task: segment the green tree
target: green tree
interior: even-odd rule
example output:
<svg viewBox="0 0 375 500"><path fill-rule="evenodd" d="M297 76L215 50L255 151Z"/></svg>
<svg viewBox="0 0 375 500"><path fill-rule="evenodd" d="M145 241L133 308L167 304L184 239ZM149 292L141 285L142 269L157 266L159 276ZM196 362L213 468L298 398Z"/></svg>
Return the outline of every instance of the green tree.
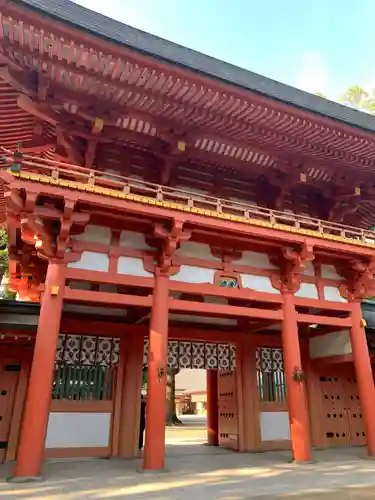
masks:
<svg viewBox="0 0 375 500"><path fill-rule="evenodd" d="M179 369L175 369L167 368L167 383L166 406L166 410L165 425L182 425L182 422L178 419L176 410L175 391L175 378L179 371ZM148 367L145 363L142 370L142 390L147 390Z"/></svg>
<svg viewBox="0 0 375 500"><path fill-rule="evenodd" d="M6 230L0 228L0 284L4 277L8 275L9 268L8 263L8 236ZM16 295L14 292L9 291L6 285L0 298L5 299L15 299Z"/></svg>
<svg viewBox="0 0 375 500"><path fill-rule="evenodd" d="M338 98L338 102L347 106L357 109L365 111L372 114L375 114L375 88L370 93L358 85L354 85L346 90L346 91L342 96ZM327 97L320 92L314 94L320 97L325 98Z"/></svg>
<svg viewBox="0 0 375 500"><path fill-rule="evenodd" d="M8 242L7 233L4 229L0 229L0 283L1 283L3 276L7 274L8 270Z"/></svg>
<svg viewBox="0 0 375 500"><path fill-rule="evenodd" d="M373 111L374 103L373 95L371 95L365 90L361 86L356 85L349 88L345 93L339 100L342 104L359 109L369 111L369 112Z"/></svg>
<svg viewBox="0 0 375 500"><path fill-rule="evenodd" d="M166 420L166 425L182 425L182 423L177 416L175 395L176 387L175 379L180 369L167 368L167 397Z"/></svg>

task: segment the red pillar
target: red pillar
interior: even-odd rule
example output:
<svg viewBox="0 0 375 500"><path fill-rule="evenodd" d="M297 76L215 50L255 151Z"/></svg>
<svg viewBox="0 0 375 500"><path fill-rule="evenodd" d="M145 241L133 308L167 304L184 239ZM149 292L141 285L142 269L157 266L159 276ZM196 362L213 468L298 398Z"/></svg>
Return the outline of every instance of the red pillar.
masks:
<svg viewBox="0 0 375 500"><path fill-rule="evenodd" d="M350 335L357 381L363 413L365 426L368 453L371 457L375 456L375 393L371 363L363 320L360 302L354 302L352 305L352 325Z"/></svg>
<svg viewBox="0 0 375 500"><path fill-rule="evenodd" d="M25 408L15 471L15 479L24 480L36 478L41 475L41 468L44 456L46 435L52 391L57 346L63 302L64 278L64 265L55 263L49 263L45 284L45 290L42 296L40 314L26 399Z"/></svg>
<svg viewBox="0 0 375 500"><path fill-rule="evenodd" d="M284 369L286 380L288 406L292 447L293 460L297 462L306 462L311 460L311 450L309 426L309 419L305 386L303 381L297 381L293 380L293 375L296 369L301 370L301 358L298 329L297 317L294 304L293 295L290 291L283 292L283 308L282 339L284 363Z"/></svg>
<svg viewBox="0 0 375 500"><path fill-rule="evenodd" d="M148 370L147 389L146 424L145 443L143 469L148 470L160 470L164 468L165 460L165 425L166 403L166 382L167 360L168 336L168 276L156 273L153 294L153 301L150 325L149 338Z"/></svg>
<svg viewBox="0 0 375 500"><path fill-rule="evenodd" d="M206 389L207 393L207 441L208 445L213 446L218 446L218 387L217 370L207 370L206 375L207 385Z"/></svg>

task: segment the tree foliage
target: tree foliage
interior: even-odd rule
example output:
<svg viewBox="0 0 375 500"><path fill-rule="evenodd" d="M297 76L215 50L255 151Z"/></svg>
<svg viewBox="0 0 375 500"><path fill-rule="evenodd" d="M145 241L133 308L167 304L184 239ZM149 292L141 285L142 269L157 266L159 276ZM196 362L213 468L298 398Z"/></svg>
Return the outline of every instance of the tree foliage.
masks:
<svg viewBox="0 0 375 500"><path fill-rule="evenodd" d="M0 229L0 268L3 273L7 272L8 266L8 240L7 233L4 229Z"/></svg>
<svg viewBox="0 0 375 500"><path fill-rule="evenodd" d="M375 114L375 88L370 93L362 87L358 85L354 85L346 90L346 91L342 96L338 98L338 102L349 107L363 111L371 114ZM328 98L322 93L317 91L316 95L323 98Z"/></svg>
<svg viewBox="0 0 375 500"><path fill-rule="evenodd" d="M8 237L7 233L5 229L0 229L0 284L3 279L3 277L8 275ZM16 295L14 292L9 291L6 285L3 290L2 294L0 298L5 299L15 299Z"/></svg>

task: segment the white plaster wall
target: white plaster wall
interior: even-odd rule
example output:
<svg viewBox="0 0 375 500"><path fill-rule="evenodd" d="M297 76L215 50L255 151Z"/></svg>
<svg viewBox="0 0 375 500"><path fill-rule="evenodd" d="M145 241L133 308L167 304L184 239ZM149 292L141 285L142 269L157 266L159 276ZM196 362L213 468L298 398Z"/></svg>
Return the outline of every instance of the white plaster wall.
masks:
<svg viewBox="0 0 375 500"><path fill-rule="evenodd" d="M289 417L288 412L260 412L260 416L261 438L262 441L271 441L290 440L290 434Z"/></svg>
<svg viewBox="0 0 375 500"><path fill-rule="evenodd" d="M125 257L119 257L118 261L117 270L119 274L129 275L143 277L153 277L153 274L148 272L144 268L143 259L139 258Z"/></svg>
<svg viewBox="0 0 375 500"><path fill-rule="evenodd" d="M212 255L211 250L209 245L207 244L192 242L182 242L180 246L175 253L176 256L183 257L204 259L208 260L221 261L221 259Z"/></svg>
<svg viewBox="0 0 375 500"><path fill-rule="evenodd" d="M349 330L344 330L342 331L332 332L324 335L311 338L309 345L310 358L314 359L326 357L346 355L352 353L352 346L351 346Z"/></svg>
<svg viewBox="0 0 375 500"><path fill-rule="evenodd" d="M310 261L306 261L303 270L303 274L307 276L315 276L315 268L313 262Z"/></svg>
<svg viewBox="0 0 375 500"><path fill-rule="evenodd" d="M150 246L146 243L144 234L131 231L124 231L126 230L120 232L120 247L125 247L130 249L143 250L154 250L154 248Z"/></svg>
<svg viewBox="0 0 375 500"><path fill-rule="evenodd" d="M318 299L319 297L317 288L315 284L307 283L301 283L299 290L295 293L296 296L305 298Z"/></svg>
<svg viewBox="0 0 375 500"><path fill-rule="evenodd" d="M322 264L321 269L321 274L323 278L337 280L344 280L344 278L338 274L334 265Z"/></svg>
<svg viewBox="0 0 375 500"><path fill-rule="evenodd" d="M348 300L341 296L338 287L324 286L324 298L329 301L340 302L348 302L346 301Z"/></svg>
<svg viewBox="0 0 375 500"><path fill-rule="evenodd" d="M211 269L198 267L185 265L182 265L178 273L171 277L170 279L174 281L178 281L187 283L204 284L214 284L215 269Z"/></svg>
<svg viewBox="0 0 375 500"><path fill-rule="evenodd" d="M280 293L280 291L273 287L270 277L251 275L241 274L241 279L243 288L250 288L257 291L261 292L274 293Z"/></svg>
<svg viewBox="0 0 375 500"><path fill-rule="evenodd" d="M45 444L47 448L62 448L105 447L109 446L111 417L111 413L95 413L58 412L54 413L50 413L49 417L46 440Z"/></svg>
<svg viewBox="0 0 375 500"><path fill-rule="evenodd" d="M234 264L243 265L249 266L262 269L278 269L278 267L270 263L269 257L266 253L262 253L250 251L244 251L241 258L233 261Z"/></svg>
<svg viewBox="0 0 375 500"><path fill-rule="evenodd" d="M106 254L95 252L84 251L81 256L80 260L76 262L69 263L67 267L86 270L93 271L97 271L108 272L109 266L109 256Z"/></svg>
<svg viewBox="0 0 375 500"><path fill-rule="evenodd" d="M111 242L111 237L112 237L110 228L94 225L87 225L83 233L79 235L72 236L72 239L89 242L109 245Z"/></svg>

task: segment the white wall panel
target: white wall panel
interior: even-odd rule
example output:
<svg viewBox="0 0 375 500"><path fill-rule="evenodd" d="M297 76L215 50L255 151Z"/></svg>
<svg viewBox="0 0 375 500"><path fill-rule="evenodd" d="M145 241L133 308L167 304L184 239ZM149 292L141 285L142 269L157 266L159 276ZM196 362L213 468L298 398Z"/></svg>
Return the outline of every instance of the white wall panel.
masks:
<svg viewBox="0 0 375 500"><path fill-rule="evenodd" d="M348 302L346 301L348 300L341 296L339 289L336 287L328 286L324 286L324 298L329 301L340 302Z"/></svg>
<svg viewBox="0 0 375 500"><path fill-rule="evenodd" d="M145 235L141 233L131 231L127 231L123 230L125 231L121 231L120 238L120 246L131 249L142 250L155 250L154 248L147 244L145 239Z"/></svg>
<svg viewBox="0 0 375 500"><path fill-rule="evenodd" d="M290 440L290 434L289 417L288 412L278 411L280 412L260 412L260 416L261 438L262 441L271 441Z"/></svg>
<svg viewBox="0 0 375 500"><path fill-rule="evenodd" d="M310 358L319 358L335 356L347 355L352 353L352 349L349 330L344 330L342 331L333 332L323 335L314 337L310 339L309 348Z"/></svg>
<svg viewBox="0 0 375 500"><path fill-rule="evenodd" d="M153 274L145 270L144 267L143 259L139 258L125 257L121 256L118 260L117 272L120 274L136 276L143 277L153 277Z"/></svg>
<svg viewBox="0 0 375 500"><path fill-rule="evenodd" d="M242 287L246 288L250 288L257 291L261 292L274 293L280 293L280 291L273 287L272 283L270 278L265 276L261 276L241 274Z"/></svg>
<svg viewBox="0 0 375 500"><path fill-rule="evenodd" d="M82 269L82 270L95 271L108 272L109 268L109 256L106 254L96 252L84 251L81 256L80 260L76 262L69 263L68 266L69 268Z"/></svg>
<svg viewBox="0 0 375 500"><path fill-rule="evenodd" d="M245 265L251 267L255 267L261 269L277 269L279 268L270 262L268 254L250 251L242 251L242 257L238 260L234 260L233 263L237 265Z"/></svg>
<svg viewBox="0 0 375 500"><path fill-rule="evenodd" d="M178 281L187 283L202 284L213 284L216 270L212 269L185 265L182 265L178 273L171 277L170 279L174 281Z"/></svg>
<svg viewBox="0 0 375 500"><path fill-rule="evenodd" d="M112 236L110 228L101 226L93 225L87 225L83 233L81 234L72 236L72 240L76 240L89 242L110 245Z"/></svg>
<svg viewBox="0 0 375 500"><path fill-rule="evenodd" d="M338 274L336 269L335 266L328 264L322 264L321 269L321 274L323 278L335 280L344 280L344 278Z"/></svg>
<svg viewBox="0 0 375 500"><path fill-rule="evenodd" d="M306 298L317 299L319 298L318 293L318 291L316 285L311 283L301 283L299 290L295 293L296 296Z"/></svg>
<svg viewBox="0 0 375 500"><path fill-rule="evenodd" d="M57 412L55 413L50 413L49 417L46 440L46 448L69 448L104 447L109 446L111 417L111 413L95 413Z"/></svg>

